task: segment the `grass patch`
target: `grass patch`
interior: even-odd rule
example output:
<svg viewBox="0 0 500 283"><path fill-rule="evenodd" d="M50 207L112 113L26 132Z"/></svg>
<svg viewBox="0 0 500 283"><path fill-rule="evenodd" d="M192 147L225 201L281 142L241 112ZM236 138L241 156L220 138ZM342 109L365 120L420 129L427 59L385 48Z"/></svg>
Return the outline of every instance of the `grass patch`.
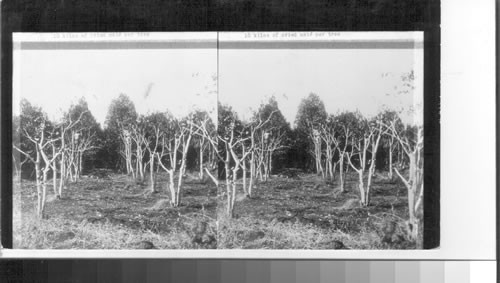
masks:
<svg viewBox="0 0 500 283"><path fill-rule="evenodd" d="M229 219L224 208L226 204L224 198L220 198L218 212L219 228L218 235L219 249L315 249L416 249L415 243L409 240L404 223L408 216L407 203L404 187L400 182L378 182L373 184L371 204L367 207L360 207L356 173L349 173L345 182L345 192L339 192L338 180L326 182L314 174L301 174L295 179L274 177L265 182L258 183L255 192L255 197L236 202L233 220Z"/></svg>
<svg viewBox="0 0 500 283"><path fill-rule="evenodd" d="M63 193L63 199L47 202L45 214L48 219L38 219L35 214L36 202L36 190L34 182L26 181L14 185L14 212L13 225L14 247L24 249L144 249L153 247L159 249L194 249L213 248L215 236L216 186L197 182L186 182L183 188L181 206L176 208L171 207L168 200L168 194L165 189L167 178L163 174L158 177L158 193L147 195L148 184L132 182L128 177L117 174L111 174L105 179L83 178L78 182L70 183ZM203 233L192 231L203 222L207 227ZM48 198L54 194L49 186L47 193Z"/></svg>
<svg viewBox="0 0 500 283"><path fill-rule="evenodd" d="M112 224L108 222L94 224L84 221L77 223L73 221L61 218L39 219L33 217L23 223L21 233L23 236L17 238L16 246L19 248L42 249L135 249L140 248L140 242L147 241L153 243L154 246L161 249L194 248L190 241L189 235L184 231L174 231L165 235L159 235L147 230L139 230Z"/></svg>

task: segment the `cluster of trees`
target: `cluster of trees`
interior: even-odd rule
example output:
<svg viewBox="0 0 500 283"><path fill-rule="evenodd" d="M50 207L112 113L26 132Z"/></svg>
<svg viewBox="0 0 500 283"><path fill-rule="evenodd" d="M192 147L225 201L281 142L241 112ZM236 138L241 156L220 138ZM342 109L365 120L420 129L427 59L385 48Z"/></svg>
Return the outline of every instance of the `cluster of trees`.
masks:
<svg viewBox="0 0 500 283"><path fill-rule="evenodd" d="M266 181L272 172L274 174L284 167L300 167L304 170L314 172L327 181L335 181L338 175L339 188L342 193L346 190L345 180L349 169L356 173L361 206L370 205L371 190L376 170L388 171L387 178L392 179L396 175L407 188L408 196L409 219L407 225L410 235L416 240L421 219L423 191L423 125L404 124L398 111L386 110L370 118L365 117L358 111L346 111L335 114L328 114L323 103L318 95L311 93L308 97L304 98L298 108L294 130L285 120L274 97L259 107L248 121L241 121L238 116L229 106L219 105L218 139L219 145L218 157L222 162L221 177L225 179L227 198L227 214L233 215L237 186L242 184L243 190L248 197L252 197L252 188L257 180ZM411 85L412 73L403 76L403 81ZM242 182L237 182L240 177Z"/></svg>
<svg viewBox="0 0 500 283"><path fill-rule="evenodd" d="M361 206L366 206L370 205L370 194L376 169L388 171L388 178L392 180L394 171L408 189L408 205L409 213L408 228L413 238L417 238L423 194L423 125L412 125L403 123L397 111L386 110L371 118L366 118L358 112L343 112L335 115L326 113L324 105L317 95L311 94L300 104L296 122L299 133L307 142L303 144L309 154L310 160L309 164L314 163L313 170L325 179L334 180L338 174L340 191L345 191L345 176L350 168L358 174L358 185Z"/></svg>
<svg viewBox="0 0 500 283"><path fill-rule="evenodd" d="M106 129L110 130L110 135L118 138L113 140L112 146L118 149L119 158L114 159L119 161L117 167L132 178L141 182L145 181L147 172L149 172L149 184L151 192L156 192L156 176L161 169L169 175L168 189L171 203L176 208L180 203L182 183L188 165L188 157L191 156L191 163L197 163L199 172L199 178L203 179L205 173L215 180L210 171L216 167L216 147L207 142L215 136L215 125L206 111L197 110L180 119L167 112L162 113L157 112L146 115L137 115L134 105L126 95L121 95L116 99L112 101L106 120ZM188 154L194 150L197 154Z"/></svg>
<svg viewBox="0 0 500 283"><path fill-rule="evenodd" d="M55 195L60 199L67 181L78 181L83 171L85 157L96 152L97 146L97 134L99 130L99 125L89 111L87 104L83 99L76 104L71 106L60 121L51 121L41 108L30 104L27 100L21 100L21 114L13 119L13 127L14 131L13 138L13 160L16 177L21 177L24 173L31 177L35 174L37 193L37 215L42 216L45 204L46 192L50 172L52 172L52 184Z"/></svg>
<svg viewBox="0 0 500 283"><path fill-rule="evenodd" d="M261 181L266 181L273 170L273 163L276 159L277 155L282 154L287 145L291 130L289 125L280 111L277 103L275 99L271 98L266 104L262 104L250 120L245 122L240 120L236 112L229 106L219 104L218 113L218 155L223 164L220 176L225 178L227 198L227 214L233 215L237 186L237 180L241 175L243 183L243 190L248 197L252 197L252 189L257 178Z"/></svg>
<svg viewBox="0 0 500 283"><path fill-rule="evenodd" d="M35 179L37 191L37 215L42 218L46 201L47 186L51 177L54 194L60 199L67 183L78 181L83 172L88 172L94 169L109 169L125 173L137 182L145 183L149 172L149 192L157 192L156 177L160 171L167 172L169 177L167 188L172 206L179 206L181 191L186 168L194 169L196 165L202 180L206 174L216 181L211 172L216 166L216 146L210 144L207 140L213 140L216 135L215 126L208 113L204 111L197 110L182 118L175 117L168 112L157 112L146 115L138 115L132 102L126 95L122 94L113 100L109 108L104 130L96 121L89 110L86 101L82 99L68 110L59 121L51 121L41 108L30 104L28 100L22 100L20 115L13 118L13 160L16 176Z"/></svg>
<svg viewBox="0 0 500 283"><path fill-rule="evenodd" d="M14 137L13 144L14 152L13 157L16 176L35 179L37 191L37 213L41 218L44 210L47 187L51 178L54 195L60 198L67 183L78 181L83 171L99 168L107 168L125 173L132 179L142 183L148 182L150 192L157 192L156 178L159 172L166 172L169 176L167 188L172 206L176 207L180 204L183 181L187 169L197 170L200 180L207 175L217 184L219 178L225 180L227 204L227 214L233 215L237 189L241 178L243 190L248 197L252 197L255 183L265 181L273 174L284 168L297 167L315 172L326 180L335 180L338 175L341 192L345 190L346 175L350 169L357 173L361 206L370 205L370 193L376 169L387 170L389 179L395 173L408 190L409 226L410 234L416 239L420 223L423 192L423 125L411 125L403 123L398 112L386 110L371 118L366 118L358 112L327 113L324 104L317 94L311 94L300 103L293 130L283 116L274 97L262 104L247 121L242 121L230 106L219 104L217 126L206 111L195 110L185 117L175 117L167 112L157 112L144 115L138 114L132 101L123 93L110 104L104 130L97 123L83 98L71 107L59 121L51 121L41 108L32 105L26 100L22 100L20 116L13 118ZM211 173L218 165L219 169L218 178ZM403 78L411 85L411 75Z"/></svg>

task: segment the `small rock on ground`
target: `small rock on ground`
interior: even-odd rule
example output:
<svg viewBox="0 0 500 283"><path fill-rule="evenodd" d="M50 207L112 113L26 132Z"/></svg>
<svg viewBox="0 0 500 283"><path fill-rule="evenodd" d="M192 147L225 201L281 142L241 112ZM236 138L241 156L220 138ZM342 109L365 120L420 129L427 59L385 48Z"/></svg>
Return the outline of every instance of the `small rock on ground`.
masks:
<svg viewBox="0 0 500 283"><path fill-rule="evenodd" d="M152 242L148 241L141 241L139 242L135 245L136 249L156 249L156 248Z"/></svg>
<svg viewBox="0 0 500 283"><path fill-rule="evenodd" d="M75 237L75 233L68 231L69 232L64 232L60 233L56 236L54 240L57 242L62 242L66 240L73 239Z"/></svg>

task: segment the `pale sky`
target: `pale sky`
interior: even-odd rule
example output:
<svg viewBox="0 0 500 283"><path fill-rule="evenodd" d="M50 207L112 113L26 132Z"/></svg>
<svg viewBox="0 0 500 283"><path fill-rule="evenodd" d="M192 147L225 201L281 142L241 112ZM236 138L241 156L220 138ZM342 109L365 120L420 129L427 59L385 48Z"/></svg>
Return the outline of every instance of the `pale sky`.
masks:
<svg viewBox="0 0 500 283"><path fill-rule="evenodd" d="M25 98L35 105L41 106L51 119L56 119L81 97L85 97L95 118L103 125L111 101L121 93L127 94L134 103L138 114L168 110L177 116L183 116L195 108L207 110L216 118L217 85L213 78L218 75L219 92L218 97L221 102L232 106L243 119L249 118L254 110L271 95L275 96L286 119L293 125L300 101L312 92L318 94L324 102L327 112L332 113L347 110L358 110L367 117L375 115L384 107L392 109L408 108L413 105L421 106L423 98L423 49L224 49L206 48L125 49L76 49L26 50L14 49L13 92L13 112L17 114L20 99ZM216 42L216 33L150 33L68 34L22 34L16 34L14 41L55 42L130 41L139 40L154 42L186 42L205 40ZM301 40L333 40L339 42L357 40L383 40L420 38L412 33L313 33L304 36ZM401 75L412 70L416 73L415 91L404 96L396 95L395 87L401 85ZM220 33L219 40L259 41L263 33ZM421 123L423 116L421 108L416 114L401 116L405 122ZM267 40L289 40L289 33L268 33Z"/></svg>
<svg viewBox="0 0 500 283"><path fill-rule="evenodd" d="M168 110L177 116L184 116L194 108L212 111L212 117L216 118L216 83L211 78L217 74L217 52L215 48L210 49L190 48L186 49L122 49L100 50L85 49L81 50L14 50L13 109L17 114L20 98L25 98L35 105L41 106L51 119L56 119L81 97L85 97L92 113L99 123L103 124L111 101L121 93L127 94L134 103L138 113L143 114L150 112ZM152 88L145 99L145 95L150 84Z"/></svg>
<svg viewBox="0 0 500 283"><path fill-rule="evenodd" d="M325 104L327 112L333 114L345 110L353 111L357 109L364 115L368 117L375 115L385 106L390 109L408 108L414 104L421 104L423 99L423 49L221 49L219 56L220 60L219 71L219 98L221 102L230 105L244 119L250 118L252 110L257 109L262 101L273 95L277 98L280 110L293 127L300 100L312 92L318 94ZM401 84L401 74L414 70L416 76L414 92L405 96L395 95L394 87ZM405 115L401 118L408 123L421 123L423 115L421 108L417 115Z"/></svg>

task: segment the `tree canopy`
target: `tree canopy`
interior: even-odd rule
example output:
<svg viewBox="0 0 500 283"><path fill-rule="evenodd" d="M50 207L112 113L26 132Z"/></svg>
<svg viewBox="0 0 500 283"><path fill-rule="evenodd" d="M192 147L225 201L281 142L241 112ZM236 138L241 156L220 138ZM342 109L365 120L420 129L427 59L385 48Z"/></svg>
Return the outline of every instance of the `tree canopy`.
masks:
<svg viewBox="0 0 500 283"><path fill-rule="evenodd" d="M325 121L327 117L327 113L323 102L318 95L314 93L310 93L308 97L304 98L299 105L298 111L296 117L295 123L297 130L307 132L314 128L316 129Z"/></svg>
<svg viewBox="0 0 500 283"><path fill-rule="evenodd" d="M105 123L106 127L112 130L116 130L123 126L128 127L135 123L137 119L138 115L136 111L134 103L130 99L126 94L120 94L117 98L112 100L107 114Z"/></svg>

